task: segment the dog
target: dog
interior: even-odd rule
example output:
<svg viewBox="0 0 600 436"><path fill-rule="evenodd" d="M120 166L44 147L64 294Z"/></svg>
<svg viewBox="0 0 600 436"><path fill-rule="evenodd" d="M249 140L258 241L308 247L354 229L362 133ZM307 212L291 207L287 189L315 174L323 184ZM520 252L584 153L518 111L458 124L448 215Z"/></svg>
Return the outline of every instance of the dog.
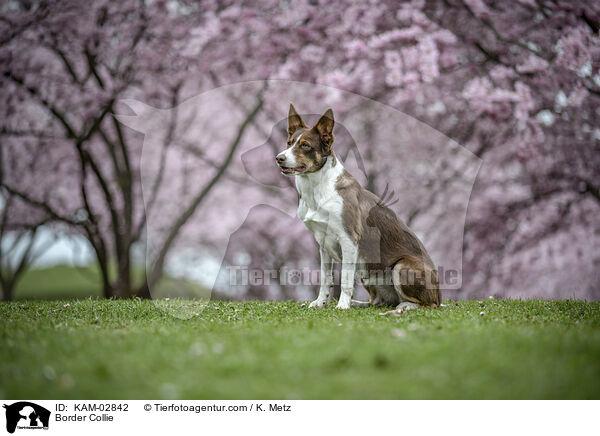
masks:
<svg viewBox="0 0 600 436"><path fill-rule="evenodd" d="M332 109L328 109L311 129L307 126L292 104L290 104L287 131L288 135L287 148L276 155L275 159L283 175L295 177L295 183L299 195L298 216L313 234L319 247L321 271L318 297L308 305L312 308L321 308L327 303L333 280L333 261L341 263L341 294L337 305L337 309L348 309L352 306L395 306L394 310L382 313L388 315L400 315L419 306L438 307L441 301L438 277L435 266L421 241L417 237L378 196L363 188L336 157L333 147L334 116ZM352 300L357 275L371 298L367 301ZM386 280L383 272L390 272L391 280Z"/></svg>

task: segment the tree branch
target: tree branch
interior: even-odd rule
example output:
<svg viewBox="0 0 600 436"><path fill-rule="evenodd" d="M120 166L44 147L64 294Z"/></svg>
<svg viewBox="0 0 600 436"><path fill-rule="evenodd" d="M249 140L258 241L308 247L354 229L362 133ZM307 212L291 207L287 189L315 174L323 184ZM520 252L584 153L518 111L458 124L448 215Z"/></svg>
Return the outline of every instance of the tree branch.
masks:
<svg viewBox="0 0 600 436"><path fill-rule="evenodd" d="M166 256L178 234L181 228L193 214L201 203L223 175L226 169L230 163L236 150L239 145L247 127L259 112L263 105L263 100L262 95L264 88L258 95L258 102L239 127L237 135L231 144L227 155L220 168L210 181L198 194L192 202L175 222L160 250L150 272L148 274L148 287L154 285L162 273Z"/></svg>

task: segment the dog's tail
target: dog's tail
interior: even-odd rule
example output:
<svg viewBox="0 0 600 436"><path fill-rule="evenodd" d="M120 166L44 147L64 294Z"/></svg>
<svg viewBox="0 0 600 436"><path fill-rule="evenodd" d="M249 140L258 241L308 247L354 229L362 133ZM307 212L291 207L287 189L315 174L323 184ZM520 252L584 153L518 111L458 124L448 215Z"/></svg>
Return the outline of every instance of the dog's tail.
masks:
<svg viewBox="0 0 600 436"><path fill-rule="evenodd" d="M365 307L369 307L371 306L371 302L370 301L366 301L356 300L352 299L354 300L351 300L351 306L356 307L364 308Z"/></svg>

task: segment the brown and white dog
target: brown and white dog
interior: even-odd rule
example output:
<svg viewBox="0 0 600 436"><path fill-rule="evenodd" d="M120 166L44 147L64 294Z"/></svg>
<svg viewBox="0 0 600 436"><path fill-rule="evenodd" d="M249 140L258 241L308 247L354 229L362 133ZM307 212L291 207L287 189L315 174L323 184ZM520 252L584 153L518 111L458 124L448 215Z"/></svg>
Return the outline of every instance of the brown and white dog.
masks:
<svg viewBox="0 0 600 436"><path fill-rule="evenodd" d="M337 308L349 309L351 304L360 306L375 305L395 306L397 308L385 314L401 314L417 306L436 307L441 303L438 279L434 264L420 240L376 195L361 187L354 177L346 171L332 149L334 120L333 111L329 108L312 128L308 127L291 104L288 119L288 137L287 148L275 157L283 175L294 175L299 197L298 216L313 234L320 248L321 266L321 284L317 299L311 303L309 307L321 307L326 304L333 281L333 260L341 263L341 293ZM352 300L357 275L370 295L370 302ZM391 281L382 280L381 272L390 271Z"/></svg>

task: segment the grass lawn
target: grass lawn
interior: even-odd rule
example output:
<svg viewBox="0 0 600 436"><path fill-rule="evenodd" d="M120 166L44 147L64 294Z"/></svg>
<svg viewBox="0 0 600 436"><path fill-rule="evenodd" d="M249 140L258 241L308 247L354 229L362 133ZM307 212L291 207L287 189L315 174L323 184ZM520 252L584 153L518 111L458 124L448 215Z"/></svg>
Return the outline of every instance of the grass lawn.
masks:
<svg viewBox="0 0 600 436"><path fill-rule="evenodd" d="M63 301L20 301L0 304L0 397L15 399L138 399L163 398L203 399L281 399L528 398L600 398L600 302L530 300L526 301L492 300L450 303L439 309L419 309L400 317L380 317L378 308L337 311L332 304L322 310L313 310L294 302L211 303L194 307L195 315L186 321L172 316L148 300L113 301L91 299Z"/></svg>
<svg viewBox="0 0 600 436"><path fill-rule="evenodd" d="M28 269L17 283L14 295L14 300L24 300L35 299L52 300L63 299L68 300L102 296L101 274L98 265L92 265L77 267L66 265L59 265L43 268L34 268ZM167 290L169 295L176 295L178 291L186 295L194 293L201 296L210 295L210 290L189 281L172 277L165 275L153 289L153 296L160 296L163 291ZM142 283L145 273L144 268L138 267L132 269L132 279L134 286ZM116 267L111 265L110 273L114 276Z"/></svg>
<svg viewBox="0 0 600 436"><path fill-rule="evenodd" d="M91 296L98 297L102 296L101 278L99 268L94 265L80 267L76 267L64 265L57 265L52 267L42 268L35 268L27 269L17 284L14 295L15 300L32 299L46 299L50 300L61 299L84 298Z"/></svg>

